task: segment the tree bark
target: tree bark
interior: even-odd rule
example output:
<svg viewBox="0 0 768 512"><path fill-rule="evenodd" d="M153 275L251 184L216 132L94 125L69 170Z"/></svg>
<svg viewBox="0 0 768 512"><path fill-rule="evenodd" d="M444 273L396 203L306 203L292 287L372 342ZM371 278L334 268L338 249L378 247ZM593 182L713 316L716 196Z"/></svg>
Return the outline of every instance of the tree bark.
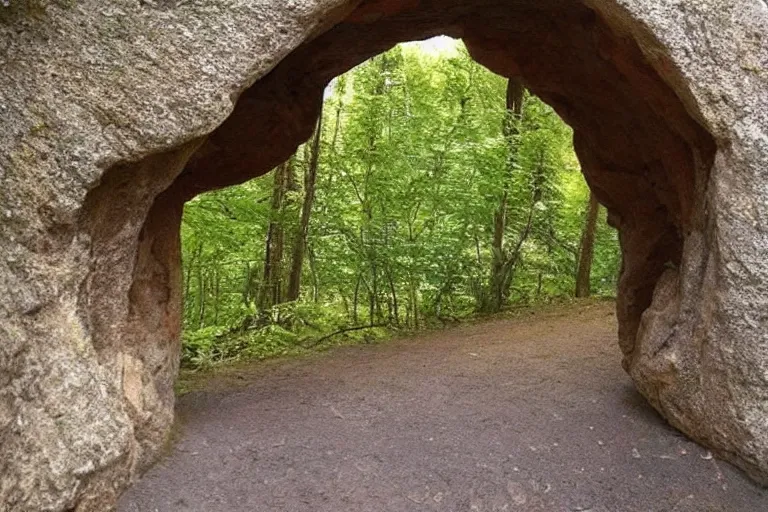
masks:
<svg viewBox="0 0 768 512"><path fill-rule="evenodd" d="M358 314L359 296L359 292L361 280L361 275L362 274L358 273L357 278L355 285L353 297L353 302L352 315L353 323L358 323Z"/></svg>
<svg viewBox="0 0 768 512"><path fill-rule="evenodd" d="M419 314L418 293L417 286L414 279L412 273L409 277L409 283L410 303L412 310L412 315L413 325L415 329L419 329Z"/></svg>
<svg viewBox="0 0 768 512"><path fill-rule="evenodd" d="M320 152L320 144L322 136L322 124L323 114L321 110L317 123L312 145L310 162L305 171L304 182L304 195L299 228L293 248L292 262L287 293L287 301L299 300L303 263L306 247L312 208L314 203L317 174Z"/></svg>
<svg viewBox="0 0 768 512"><path fill-rule="evenodd" d="M307 244L307 254L310 268L310 272L312 277L312 301L317 304L319 300L320 285L317 270L315 253L312 244Z"/></svg>
<svg viewBox="0 0 768 512"><path fill-rule="evenodd" d="M392 299L392 306L393 318L390 320L393 320L395 325L400 325L399 312L399 307L397 295L396 286L392 274L391 269L388 268L387 273L388 282Z"/></svg>
<svg viewBox="0 0 768 512"><path fill-rule="evenodd" d="M201 240L197 252L197 263L195 267L195 276L197 292L196 301L194 312L196 315L196 322L198 330L204 326L205 298L205 291L202 261L203 242Z"/></svg>
<svg viewBox="0 0 768 512"><path fill-rule="evenodd" d="M275 170L271 208L271 219L267 233L265 244L264 275L259 298L259 308L264 311L281 302L282 294L282 266L284 247L284 230L282 222L282 216L285 196L289 183L291 168L290 160L281 165Z"/></svg>
<svg viewBox="0 0 768 512"><path fill-rule="evenodd" d="M506 301L505 290L510 268L508 262L509 256L505 248L504 240L507 224L510 178L506 179L499 206L494 214L491 273L487 301L481 308L487 312L499 312ZM517 158L517 143L515 139L519 132L520 120L522 116L524 95L525 90L521 82L514 77L508 80L506 100L507 116L505 117L503 131L510 147L510 152L507 165L509 178L514 173L514 169Z"/></svg>
<svg viewBox="0 0 768 512"><path fill-rule="evenodd" d="M202 329L205 325L206 303L207 284L206 279L202 271L201 265L199 266L197 271L197 275L199 299L198 322L198 329Z"/></svg>
<svg viewBox="0 0 768 512"><path fill-rule="evenodd" d="M593 260L596 229L599 211L599 204L594 194L590 192L589 204L582 236L579 254L579 261L577 274L575 296L581 298L589 297L591 293L591 269Z"/></svg>

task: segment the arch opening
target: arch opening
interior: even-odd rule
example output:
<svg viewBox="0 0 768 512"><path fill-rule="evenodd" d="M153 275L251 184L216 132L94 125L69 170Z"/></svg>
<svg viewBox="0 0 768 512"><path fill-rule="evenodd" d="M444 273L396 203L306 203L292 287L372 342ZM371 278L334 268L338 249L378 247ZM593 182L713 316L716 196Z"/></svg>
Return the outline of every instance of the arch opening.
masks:
<svg viewBox="0 0 768 512"><path fill-rule="evenodd" d="M182 362L189 370L224 362L312 349L352 334L370 339L407 330L449 325L475 315L492 315L506 308L573 297L615 296L619 251L616 231L606 225L605 215L587 189L573 147L572 132L550 107L523 89L517 80L506 80L476 63L459 41L444 37L397 46L338 77L326 88L321 117L310 140L269 174L245 183L197 196L185 204L182 228L184 291Z"/></svg>

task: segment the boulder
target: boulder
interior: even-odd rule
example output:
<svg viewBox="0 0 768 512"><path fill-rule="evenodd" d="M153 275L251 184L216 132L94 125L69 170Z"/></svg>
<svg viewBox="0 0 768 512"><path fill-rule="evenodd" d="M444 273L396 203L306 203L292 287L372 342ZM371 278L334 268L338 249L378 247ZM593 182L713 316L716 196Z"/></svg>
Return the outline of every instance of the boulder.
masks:
<svg viewBox="0 0 768 512"><path fill-rule="evenodd" d="M285 160L311 133L328 80L399 42L444 34L463 38L473 57L497 73L521 78L528 88L553 106L575 130L575 144L587 180L620 232L623 262L617 302L624 366L648 401L678 429L763 482L768 482L768 131L768 5L763 0L429 0L213 0L198 3L179 0L48 1L15 0L0 9L0 277L0 501L8 511L110 511L120 493L156 459L168 437L173 421L173 384L178 370L181 297L179 231L183 203L197 194L259 176Z"/></svg>

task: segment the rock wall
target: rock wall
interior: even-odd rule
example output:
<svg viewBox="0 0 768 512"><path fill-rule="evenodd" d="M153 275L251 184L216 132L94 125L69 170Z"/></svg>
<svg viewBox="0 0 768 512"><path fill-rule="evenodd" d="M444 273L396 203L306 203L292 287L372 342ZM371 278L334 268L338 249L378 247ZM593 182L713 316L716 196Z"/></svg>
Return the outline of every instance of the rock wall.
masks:
<svg viewBox="0 0 768 512"><path fill-rule="evenodd" d="M768 342L765 332L768 295L768 215L768 6L760 0L603 0L369 0L213 1L202 4L116 0L105 5L90 0L74 3L31 0L0 11L0 140L0 416L0 501L9 511L109 510L122 490L154 460L170 431L179 348L180 267L178 234L183 203L195 194L263 174L286 158L311 134L325 84L334 76L399 42L443 33L464 38L474 58L499 74L521 77L529 88L555 107L575 129L575 143L588 180L620 231L624 261L619 292L620 343L626 368L643 394L672 424L763 481L768 481Z"/></svg>

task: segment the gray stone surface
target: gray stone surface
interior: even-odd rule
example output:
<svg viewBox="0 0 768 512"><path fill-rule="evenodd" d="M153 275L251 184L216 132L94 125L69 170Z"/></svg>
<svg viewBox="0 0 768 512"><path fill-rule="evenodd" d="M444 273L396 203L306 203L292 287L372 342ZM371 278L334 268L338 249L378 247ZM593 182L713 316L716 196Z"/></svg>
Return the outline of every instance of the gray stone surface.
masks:
<svg viewBox="0 0 768 512"><path fill-rule="evenodd" d="M79 222L86 196L110 167L178 147L214 129L229 115L240 92L265 73L317 28L338 0L173 2L101 1L51 2L18 1L0 13L0 297L0 511L70 510L80 502L81 509L105 511L127 484L140 457L127 400L148 383L141 362L116 350L99 352L88 319L88 274L91 266L104 266L113 274L112 288L101 292L114 298L109 322L122 323L129 312L127 297L139 230L154 196L167 185L173 171L146 180L144 193L127 216L111 211L113 221L127 243L114 245L110 260L92 261L91 235ZM166 416L172 412L172 401L165 402ZM149 402L153 392L140 390Z"/></svg>
<svg viewBox="0 0 768 512"><path fill-rule="evenodd" d="M768 4L762 1L632 2L624 0L614 15L627 20L624 10L645 23L626 28L644 43L646 54L670 59L680 76L675 89L717 141L718 151L707 183L703 229L687 232L682 263L678 269L668 271L657 286L652 307L644 315L630 372L638 388L673 425L700 441L717 448L718 453L741 466L765 484L768 480L768 228Z"/></svg>
<svg viewBox="0 0 768 512"><path fill-rule="evenodd" d="M227 119L239 95L267 73L301 43L343 19L351 7L341 0L77 1L26 0L0 8L0 402L0 511L109 510L119 493L153 460L170 428L178 346L174 264L156 258L142 231L159 245L173 238L179 227L149 229L154 199L174 181L205 137ZM626 367L643 394L674 425L765 482L768 477L768 260L768 5L761 0L589 0L614 32L638 43L646 59L717 143L713 169L700 160L689 220L676 224L683 241L682 259L660 278L653 300L636 329L625 318L622 342ZM359 18L373 24L390 12L434 2L372 1ZM631 260L631 226L624 220L625 259ZM596 180L603 172L596 164L584 170ZM477 1L478 10L506 2ZM557 0L541 3L556 10Z"/></svg>

